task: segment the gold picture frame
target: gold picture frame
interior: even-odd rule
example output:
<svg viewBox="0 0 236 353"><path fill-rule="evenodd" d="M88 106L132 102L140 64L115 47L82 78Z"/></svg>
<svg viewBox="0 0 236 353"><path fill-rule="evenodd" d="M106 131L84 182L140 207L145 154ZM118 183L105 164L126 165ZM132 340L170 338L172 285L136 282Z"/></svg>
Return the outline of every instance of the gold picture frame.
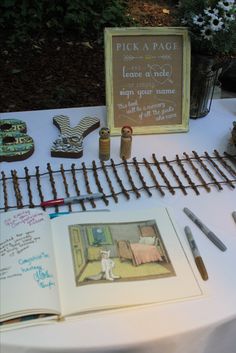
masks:
<svg viewBox="0 0 236 353"><path fill-rule="evenodd" d="M134 134L147 134L181 132L187 132L189 127L190 81L190 41L188 31L185 27L132 27L130 28L106 28L104 32L105 46L106 97L107 117L107 125L110 129L112 135L120 135L122 126L131 125Z"/></svg>

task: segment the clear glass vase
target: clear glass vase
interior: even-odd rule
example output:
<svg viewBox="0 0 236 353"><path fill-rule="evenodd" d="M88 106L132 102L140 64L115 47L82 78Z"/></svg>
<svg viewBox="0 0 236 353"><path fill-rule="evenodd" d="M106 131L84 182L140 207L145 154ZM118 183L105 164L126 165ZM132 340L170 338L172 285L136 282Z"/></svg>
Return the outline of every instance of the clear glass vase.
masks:
<svg viewBox="0 0 236 353"><path fill-rule="evenodd" d="M210 111L211 105L214 89L216 83L220 72L220 68L216 61L214 57L212 57L201 55L192 55L191 60L191 68L190 101L190 118L195 119L203 117L207 115Z"/></svg>

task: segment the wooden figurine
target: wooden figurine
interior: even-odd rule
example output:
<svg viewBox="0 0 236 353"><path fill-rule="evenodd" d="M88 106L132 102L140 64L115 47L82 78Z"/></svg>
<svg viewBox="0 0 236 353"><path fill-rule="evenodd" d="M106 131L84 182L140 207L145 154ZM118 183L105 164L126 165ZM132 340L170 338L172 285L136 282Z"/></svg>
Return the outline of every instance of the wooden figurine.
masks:
<svg viewBox="0 0 236 353"><path fill-rule="evenodd" d="M131 156L132 138L133 129L129 126L123 126L121 130L121 134L120 153L120 157L122 158L129 159Z"/></svg>
<svg viewBox="0 0 236 353"><path fill-rule="evenodd" d="M53 121L54 125L59 129L61 134L57 140L53 142L53 146L51 148L51 157L79 158L83 156L83 140L85 136L86 136L100 126L100 120L95 117L86 117L82 118L80 122L74 127L70 127L70 117L62 115L54 116Z"/></svg>
<svg viewBox="0 0 236 353"><path fill-rule="evenodd" d="M27 130L26 122L16 119L2 119L0 122L0 162L3 161L11 162L24 160L31 156L34 151L34 141L30 136L26 134Z"/></svg>
<svg viewBox="0 0 236 353"><path fill-rule="evenodd" d="M99 138L99 159L103 161L105 161L109 159L110 157L110 132L109 128L103 127L102 127L99 132L100 137Z"/></svg>

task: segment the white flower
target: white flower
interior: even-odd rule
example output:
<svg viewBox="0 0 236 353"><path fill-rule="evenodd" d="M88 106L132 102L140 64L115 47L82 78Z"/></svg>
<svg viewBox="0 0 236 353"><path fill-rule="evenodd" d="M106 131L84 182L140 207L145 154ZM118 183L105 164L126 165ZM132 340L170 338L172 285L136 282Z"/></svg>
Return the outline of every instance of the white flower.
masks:
<svg viewBox="0 0 236 353"><path fill-rule="evenodd" d="M217 6L225 11L228 11L232 9L234 4L234 1L229 1L231 0L226 1L222 0L218 2Z"/></svg>
<svg viewBox="0 0 236 353"><path fill-rule="evenodd" d="M224 18L227 19L225 20L230 22L235 20L235 16L234 15L229 13L225 13Z"/></svg>
<svg viewBox="0 0 236 353"><path fill-rule="evenodd" d="M218 31L222 29L223 23L222 18L212 17L210 21L210 26L213 31Z"/></svg>
<svg viewBox="0 0 236 353"><path fill-rule="evenodd" d="M197 15L193 16L192 20L194 24L198 25L198 26L202 27L205 23L204 19L202 15Z"/></svg>
<svg viewBox="0 0 236 353"><path fill-rule="evenodd" d="M204 10L204 12L207 16L212 17L217 17L218 13L219 15L219 10L215 8L211 9L209 6L208 8Z"/></svg>
<svg viewBox="0 0 236 353"><path fill-rule="evenodd" d="M186 18L182 18L184 19L181 19L181 23L184 25L187 25L188 22Z"/></svg>
<svg viewBox="0 0 236 353"><path fill-rule="evenodd" d="M201 33L204 39L211 40L213 36L213 32L211 28L212 27L207 26L205 27L201 30Z"/></svg>

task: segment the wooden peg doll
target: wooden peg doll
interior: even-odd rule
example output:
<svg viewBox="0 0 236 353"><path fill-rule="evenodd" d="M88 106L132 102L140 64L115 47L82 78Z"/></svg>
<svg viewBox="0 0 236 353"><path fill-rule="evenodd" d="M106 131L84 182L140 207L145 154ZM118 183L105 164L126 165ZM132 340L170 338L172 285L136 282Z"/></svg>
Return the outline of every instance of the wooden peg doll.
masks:
<svg viewBox="0 0 236 353"><path fill-rule="evenodd" d="M109 128L104 127L100 129L99 134L100 135L99 142L99 159L103 161L108 160L110 157L110 132Z"/></svg>
<svg viewBox="0 0 236 353"><path fill-rule="evenodd" d="M131 156L132 138L133 129L129 126L123 126L121 130L121 134L120 153L120 157L122 158L129 159Z"/></svg>

